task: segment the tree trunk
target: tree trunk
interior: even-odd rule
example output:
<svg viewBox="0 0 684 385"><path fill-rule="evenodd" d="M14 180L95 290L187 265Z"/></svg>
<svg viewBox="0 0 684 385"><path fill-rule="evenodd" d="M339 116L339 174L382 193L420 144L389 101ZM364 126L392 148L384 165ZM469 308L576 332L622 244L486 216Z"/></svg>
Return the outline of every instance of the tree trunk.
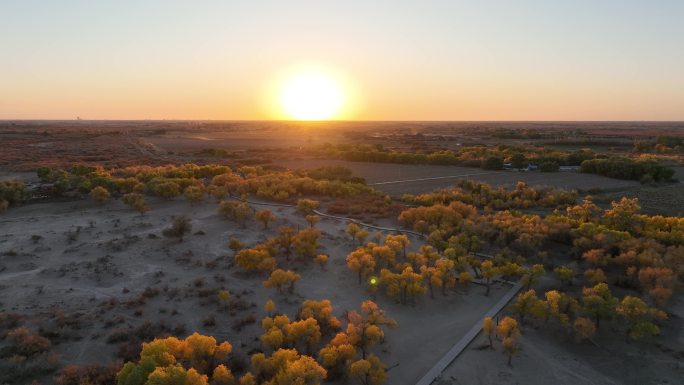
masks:
<svg viewBox="0 0 684 385"><path fill-rule="evenodd" d="M365 322L361 324L362 331L360 341L360 346L362 353L362 358L366 360L366 338L365 333L366 331Z"/></svg>

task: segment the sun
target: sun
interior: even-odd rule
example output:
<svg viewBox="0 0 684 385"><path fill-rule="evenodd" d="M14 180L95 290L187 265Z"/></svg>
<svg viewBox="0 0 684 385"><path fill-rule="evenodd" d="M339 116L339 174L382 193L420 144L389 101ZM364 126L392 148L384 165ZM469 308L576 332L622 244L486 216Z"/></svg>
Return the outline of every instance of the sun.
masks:
<svg viewBox="0 0 684 385"><path fill-rule="evenodd" d="M343 94L340 86L334 79L324 73L311 71L297 74L289 78L284 83L280 95L280 100L283 110L289 118L297 120L326 120L334 118L341 109L343 102Z"/></svg>

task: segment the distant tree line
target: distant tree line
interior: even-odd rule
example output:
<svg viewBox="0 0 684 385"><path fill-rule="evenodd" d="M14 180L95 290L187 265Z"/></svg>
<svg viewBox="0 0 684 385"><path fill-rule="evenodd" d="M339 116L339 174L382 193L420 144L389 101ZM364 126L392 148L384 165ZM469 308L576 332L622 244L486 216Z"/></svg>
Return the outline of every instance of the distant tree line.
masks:
<svg viewBox="0 0 684 385"><path fill-rule="evenodd" d="M588 149L583 149L570 152L545 148L531 150L519 147L502 145L496 146L471 146L463 147L456 151L446 150L441 150L430 152L406 151L387 150L381 145L343 144L326 144L307 148L309 153L347 160L380 163L415 164L446 165L454 165L470 167L478 167L490 170L499 170L503 168L505 163L510 163L513 168L524 169L531 163L539 165L542 171L558 171L559 166L579 166L584 160L593 159L600 156Z"/></svg>
<svg viewBox="0 0 684 385"><path fill-rule="evenodd" d="M633 149L635 152L642 153L653 152L662 154L679 153L679 154L684 153L684 138L680 137L664 136L659 136L652 140L643 140L635 141Z"/></svg>
<svg viewBox="0 0 684 385"><path fill-rule="evenodd" d="M654 181L660 182L673 180L674 170L669 167L661 165L654 161L637 161L626 158L610 158L608 159L594 159L582 161L580 171L586 173L592 173L618 179L635 180L639 180L643 182Z"/></svg>
<svg viewBox="0 0 684 385"><path fill-rule="evenodd" d="M460 180L455 187L417 195L406 194L401 197L403 201L426 206L437 204L447 205L455 200L481 208L487 207L494 210L515 209L538 207L563 207L575 204L577 200L577 192L558 189L529 187L525 182L518 182L513 190L502 187L494 187L486 183L469 180Z"/></svg>
<svg viewBox="0 0 684 385"><path fill-rule="evenodd" d="M506 129L500 128L494 130L491 134L492 138L511 139L540 139L544 137L538 130L530 129L524 129L520 130L512 129Z"/></svg>

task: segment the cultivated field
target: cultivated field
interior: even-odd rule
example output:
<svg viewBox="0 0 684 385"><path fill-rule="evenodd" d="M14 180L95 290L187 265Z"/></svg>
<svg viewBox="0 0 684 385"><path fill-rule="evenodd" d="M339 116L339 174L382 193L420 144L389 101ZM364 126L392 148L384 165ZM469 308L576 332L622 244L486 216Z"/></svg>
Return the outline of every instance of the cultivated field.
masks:
<svg viewBox="0 0 684 385"><path fill-rule="evenodd" d="M278 165L295 169L328 166L343 166L352 169L355 175L365 178L368 184L388 194L396 196L407 193L414 194L429 192L434 190L453 186L460 180L467 179L481 181L496 186L512 187L519 181L523 181L532 186L548 186L566 189L580 189L585 191L594 189L607 190L615 190L638 186L640 182L613 179L597 175L574 172L561 172L551 173L507 171L495 171L464 167L452 166L424 165L409 165L340 161L336 160L298 160L296 161L279 161Z"/></svg>

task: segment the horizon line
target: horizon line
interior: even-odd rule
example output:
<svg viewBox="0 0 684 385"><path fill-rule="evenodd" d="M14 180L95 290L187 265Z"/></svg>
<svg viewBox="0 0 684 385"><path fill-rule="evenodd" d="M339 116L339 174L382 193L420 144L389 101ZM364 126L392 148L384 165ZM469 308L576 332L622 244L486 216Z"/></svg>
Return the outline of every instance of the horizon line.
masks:
<svg viewBox="0 0 684 385"><path fill-rule="evenodd" d="M485 120L473 119L469 120L429 119L406 119L402 120L386 119L357 119L359 120L347 119L309 120L275 119L187 119L165 118L154 118L146 119L124 118L69 119L45 118L21 118L17 119L5 118L0 118L0 122L4 123L9 122L269 122L292 123L352 123L357 122L361 123L366 122L372 123L395 122L422 123L680 123L684 124L684 120L587 120L524 120Z"/></svg>

